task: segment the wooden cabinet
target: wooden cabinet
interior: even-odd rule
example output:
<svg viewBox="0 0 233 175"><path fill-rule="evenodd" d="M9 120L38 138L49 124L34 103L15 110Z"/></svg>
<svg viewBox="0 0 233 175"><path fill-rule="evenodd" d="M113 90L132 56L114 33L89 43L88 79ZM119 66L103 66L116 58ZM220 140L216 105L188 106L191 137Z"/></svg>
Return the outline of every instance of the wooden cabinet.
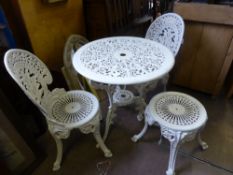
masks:
<svg viewBox="0 0 233 175"><path fill-rule="evenodd" d="M229 6L212 5L193 3L176 3L174 7L174 11L182 16L185 21L185 30L184 43L181 48L180 52L176 59L176 63L173 74L173 83L193 89L212 94L213 95L218 95L221 89L232 62L233 56L233 8Z"/></svg>
<svg viewBox="0 0 233 175"><path fill-rule="evenodd" d="M84 13L85 17L87 37L90 40L92 40L104 37L110 36L123 35L144 36L147 29L151 22L155 16L155 6L151 5L156 1L146 0L83 0Z"/></svg>
<svg viewBox="0 0 233 175"><path fill-rule="evenodd" d="M83 1L84 13L86 25L87 38L90 40L98 38L101 36L106 36L109 30L107 22L107 13L105 4L105 0L91 1L93 0L85 0Z"/></svg>

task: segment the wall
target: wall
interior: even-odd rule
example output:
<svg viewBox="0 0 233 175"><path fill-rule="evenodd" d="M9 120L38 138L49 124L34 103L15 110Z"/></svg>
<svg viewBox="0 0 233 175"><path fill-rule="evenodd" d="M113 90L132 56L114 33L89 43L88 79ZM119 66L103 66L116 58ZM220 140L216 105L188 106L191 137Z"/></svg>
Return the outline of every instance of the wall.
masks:
<svg viewBox="0 0 233 175"><path fill-rule="evenodd" d="M83 13L82 0L69 0L65 3L54 4L50 5L42 3L42 0L18 0L19 4L25 24L32 46L34 53L48 65L50 69L56 70L60 70L63 63L62 57L63 53L63 49L65 41L70 34L75 33L83 35L85 34L84 19Z"/></svg>

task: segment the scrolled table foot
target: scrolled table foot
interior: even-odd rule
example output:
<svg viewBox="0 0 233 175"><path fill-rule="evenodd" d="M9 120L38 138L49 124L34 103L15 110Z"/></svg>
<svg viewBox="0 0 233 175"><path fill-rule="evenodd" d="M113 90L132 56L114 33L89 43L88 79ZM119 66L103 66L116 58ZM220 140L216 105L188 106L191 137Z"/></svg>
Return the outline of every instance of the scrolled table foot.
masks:
<svg viewBox="0 0 233 175"><path fill-rule="evenodd" d="M208 148L208 144L201 139L201 136L200 131L197 136L198 143L199 143L203 150L209 149Z"/></svg>
<svg viewBox="0 0 233 175"><path fill-rule="evenodd" d="M140 113L137 115L137 120L140 121L142 121L144 117L144 115Z"/></svg>
<svg viewBox="0 0 233 175"><path fill-rule="evenodd" d="M175 175L175 174L174 170L167 170L166 173L166 175Z"/></svg>
<svg viewBox="0 0 233 175"><path fill-rule="evenodd" d="M201 142L203 143L200 143L203 150L209 149L208 148L208 144L205 142Z"/></svg>
<svg viewBox="0 0 233 175"><path fill-rule="evenodd" d="M58 171L60 168L60 163L59 162L55 162L53 166L53 171Z"/></svg>
<svg viewBox="0 0 233 175"><path fill-rule="evenodd" d="M108 158L112 157L112 153L109 149L109 151L105 151L104 156Z"/></svg>
<svg viewBox="0 0 233 175"><path fill-rule="evenodd" d="M146 118L145 118L144 122L144 126L142 130L141 130L139 134L134 135L131 139L133 142L137 142L146 132L148 128L148 124Z"/></svg>
<svg viewBox="0 0 233 175"><path fill-rule="evenodd" d="M133 135L135 136L131 137L131 139L133 142L137 142L139 138L137 135Z"/></svg>

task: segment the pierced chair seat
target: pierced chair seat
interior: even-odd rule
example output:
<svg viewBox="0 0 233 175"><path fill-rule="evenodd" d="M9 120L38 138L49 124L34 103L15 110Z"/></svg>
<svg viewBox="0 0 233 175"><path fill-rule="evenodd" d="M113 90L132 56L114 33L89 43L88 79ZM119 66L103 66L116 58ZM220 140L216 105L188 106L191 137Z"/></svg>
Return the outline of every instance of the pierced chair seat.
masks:
<svg viewBox="0 0 233 175"><path fill-rule="evenodd" d="M92 94L88 92L79 90L75 90L77 91L71 91L67 92L63 95L58 98L57 98L52 102L53 104L51 108L51 115L52 119L56 121L57 123L65 125L68 127L78 127L86 123L87 123L96 116L99 111L99 103L96 97Z"/></svg>
<svg viewBox="0 0 233 175"><path fill-rule="evenodd" d="M46 65L38 58L33 54L25 50L19 49L9 49L4 56L4 63L8 72L32 102L38 107L45 117L47 122L49 131L55 140L57 148L57 156L53 166L53 170L58 170L61 164L63 148L62 139L68 138L72 129L77 128L84 134L92 133L102 151L104 152L105 157L111 157L112 155L111 151L106 146L100 134L100 121L101 115L99 107L99 103L96 97L90 93L82 90L76 90L67 92L63 89L55 89L51 92L48 88L48 85L52 83L52 76Z"/></svg>
<svg viewBox="0 0 233 175"><path fill-rule="evenodd" d="M194 98L188 95L180 93L174 92L169 92L165 93L161 93L153 98L150 102L148 106L148 112L153 116L154 120L160 124L161 125L169 128L174 130L183 131L188 131L195 130L203 126L207 120L207 114L205 109L201 103Z"/></svg>
<svg viewBox="0 0 233 175"><path fill-rule="evenodd" d="M145 112L145 123L144 127L141 132L133 137L132 140L136 142L139 139L144 135L149 125L155 124L160 126L161 131L161 135L165 138L169 140L170 144L170 155L168 169L166 173L168 175L174 175L174 171L176 158L179 146L184 142L192 140L197 134L198 141L201 146L203 150L208 148L207 144L201 140L200 133L201 130L205 125L207 121L207 113L203 105L196 99L186 94L177 92L165 92L157 95L153 97L147 106ZM162 136L159 143L161 143Z"/></svg>

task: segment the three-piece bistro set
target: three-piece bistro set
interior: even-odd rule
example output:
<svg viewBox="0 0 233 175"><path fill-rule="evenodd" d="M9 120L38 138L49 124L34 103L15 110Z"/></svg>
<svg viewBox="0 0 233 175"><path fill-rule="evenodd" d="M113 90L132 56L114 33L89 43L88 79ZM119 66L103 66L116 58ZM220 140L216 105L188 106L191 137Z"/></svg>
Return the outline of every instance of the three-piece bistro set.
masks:
<svg viewBox="0 0 233 175"><path fill-rule="evenodd" d="M117 117L115 112L118 107L134 104L135 108L138 112L137 118L139 121L144 120L144 126L140 132L132 137L132 142L137 142L146 132L149 125L155 125L159 127L161 132L161 139L166 138L170 143L170 155L166 175L174 175L176 156L181 143L192 140L196 136L203 149L208 149L207 144L201 140L200 132L206 123L207 119L207 114L205 108L198 100L184 93L170 91L166 91L166 86L169 76L169 71L173 68L175 61L175 57L183 41L184 27L183 19L177 14L173 13L167 13L157 18L150 26L147 31L145 38L124 36L104 38L89 42L87 39L79 35L71 35L66 42L64 50L64 66L62 70L64 76L71 91L56 88L51 91L47 86L53 82L51 74L45 64L33 54L25 50L19 49L11 49L7 51L4 57L5 67L11 76L35 105L38 107L45 117L47 122L49 131L55 140L57 147L57 156L53 166L53 170L59 170L62 158L63 150L62 139L68 138L72 129L77 128L84 134L93 133L99 147L104 153L104 157L112 157L112 152L105 144L113 118ZM80 75L86 79L90 85L96 89L101 89L106 91L108 98L109 105L107 114L103 116L100 111L100 104L96 96L89 92L85 91L82 85L82 79ZM146 93L150 90L155 88L158 82L162 82L164 87L164 92L157 94L146 104L145 99ZM100 131L100 120L105 120L105 131L102 138ZM135 91L133 92L126 87L132 86ZM74 90L78 88L83 90Z"/></svg>

